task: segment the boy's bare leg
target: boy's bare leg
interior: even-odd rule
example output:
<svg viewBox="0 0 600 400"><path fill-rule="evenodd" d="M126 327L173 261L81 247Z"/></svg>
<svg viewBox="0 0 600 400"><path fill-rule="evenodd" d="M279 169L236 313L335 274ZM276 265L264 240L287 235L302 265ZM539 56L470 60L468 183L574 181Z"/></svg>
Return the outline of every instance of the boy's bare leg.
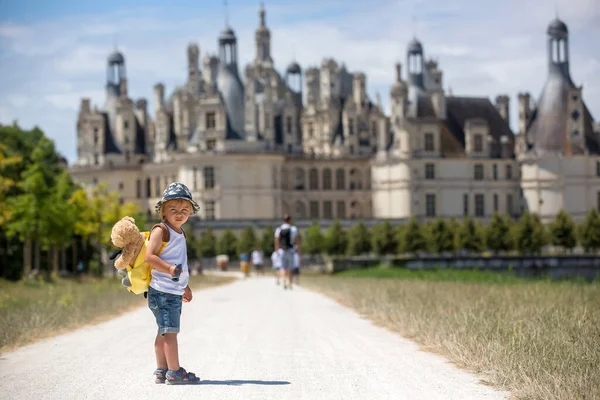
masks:
<svg viewBox="0 0 600 400"><path fill-rule="evenodd" d="M157 336L155 342L155 351L157 366L158 369L163 369L167 370L168 369L166 356L165 357L164 344L164 338L161 334L157 333Z"/></svg>
<svg viewBox="0 0 600 400"><path fill-rule="evenodd" d="M292 273L293 275L293 270L291 269L287 269L289 270L286 270L287 279L289 283L289 287L291 288L292 286L292 282L293 278Z"/></svg>
<svg viewBox="0 0 600 400"><path fill-rule="evenodd" d="M178 354L178 348L177 333L166 333L164 337L164 352L169 370L178 371L180 367L179 363Z"/></svg>

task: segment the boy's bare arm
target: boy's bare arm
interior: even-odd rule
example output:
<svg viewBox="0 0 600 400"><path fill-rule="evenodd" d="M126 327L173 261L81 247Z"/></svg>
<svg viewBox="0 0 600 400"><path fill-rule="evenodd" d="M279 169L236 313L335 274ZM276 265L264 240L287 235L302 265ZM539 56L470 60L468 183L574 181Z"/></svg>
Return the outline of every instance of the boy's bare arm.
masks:
<svg viewBox="0 0 600 400"><path fill-rule="evenodd" d="M296 236L295 240L296 250L299 255L301 255L301 240L299 236Z"/></svg>
<svg viewBox="0 0 600 400"><path fill-rule="evenodd" d="M160 258L157 254L162 244L162 229L155 229L151 232L145 255L145 260L152 268L156 269L161 272L167 273L173 275L176 267L169 264Z"/></svg>

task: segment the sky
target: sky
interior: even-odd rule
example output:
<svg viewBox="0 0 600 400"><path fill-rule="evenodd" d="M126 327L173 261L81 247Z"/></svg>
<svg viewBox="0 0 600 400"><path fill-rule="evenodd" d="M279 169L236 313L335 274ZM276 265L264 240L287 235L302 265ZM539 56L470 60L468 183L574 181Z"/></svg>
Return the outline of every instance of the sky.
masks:
<svg viewBox="0 0 600 400"><path fill-rule="evenodd" d="M304 69L319 65L323 58L330 57L345 65L350 72L362 71L366 74L368 91L372 100L379 92L385 109L389 108L389 90L395 79L395 62L405 64L407 43L415 36L422 42L426 59L436 59L443 72L443 86L457 96L495 97L500 94L509 94L511 103L511 127L517 131L517 93L529 91L535 100L539 97L547 76L546 31L548 24L558 15L569 27L571 77L576 85L583 85L584 100L595 119L600 120L600 0L594 0L452 0L266 0L265 5L275 67L281 72L295 59ZM129 94L134 99L147 98L152 113L152 87L159 82L165 83L167 94L186 81L186 48L191 41L200 45L200 58L217 52L217 38L227 19L237 35L240 75L254 56L254 33L259 23L259 0L229 0L226 8L220 0L135 1L131 0L76 1L56 0L0 0L0 125L16 121L26 130L38 125L55 142L58 150L72 163L76 157L76 119L82 97L88 97L101 108L105 99L106 57L116 47L125 54Z"/></svg>

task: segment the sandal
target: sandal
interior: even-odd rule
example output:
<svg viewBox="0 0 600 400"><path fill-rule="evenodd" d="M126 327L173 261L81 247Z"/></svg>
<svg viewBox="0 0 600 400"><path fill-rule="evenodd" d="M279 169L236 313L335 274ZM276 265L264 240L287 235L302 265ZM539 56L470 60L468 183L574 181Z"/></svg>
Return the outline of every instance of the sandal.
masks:
<svg viewBox="0 0 600 400"><path fill-rule="evenodd" d="M155 375L155 383L157 384L161 384L165 383L167 370L166 369L158 368L154 371L153 375Z"/></svg>
<svg viewBox="0 0 600 400"><path fill-rule="evenodd" d="M187 372L184 368L180 367L180 369L176 371L172 370L168 370L166 374L166 384L171 385L179 385L192 384L196 384L200 382L200 378L195 375L195 374L191 372Z"/></svg>

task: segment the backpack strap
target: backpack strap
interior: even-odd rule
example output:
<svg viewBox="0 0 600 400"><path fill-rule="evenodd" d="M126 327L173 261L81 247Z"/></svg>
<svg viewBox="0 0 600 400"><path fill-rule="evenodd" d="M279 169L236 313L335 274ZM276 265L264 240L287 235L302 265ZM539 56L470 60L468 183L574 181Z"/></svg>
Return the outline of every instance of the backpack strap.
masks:
<svg viewBox="0 0 600 400"><path fill-rule="evenodd" d="M166 225L162 223L158 224L153 225L150 231L151 233L155 228L159 227L162 231L162 241L165 242L169 242L170 238L170 232Z"/></svg>

